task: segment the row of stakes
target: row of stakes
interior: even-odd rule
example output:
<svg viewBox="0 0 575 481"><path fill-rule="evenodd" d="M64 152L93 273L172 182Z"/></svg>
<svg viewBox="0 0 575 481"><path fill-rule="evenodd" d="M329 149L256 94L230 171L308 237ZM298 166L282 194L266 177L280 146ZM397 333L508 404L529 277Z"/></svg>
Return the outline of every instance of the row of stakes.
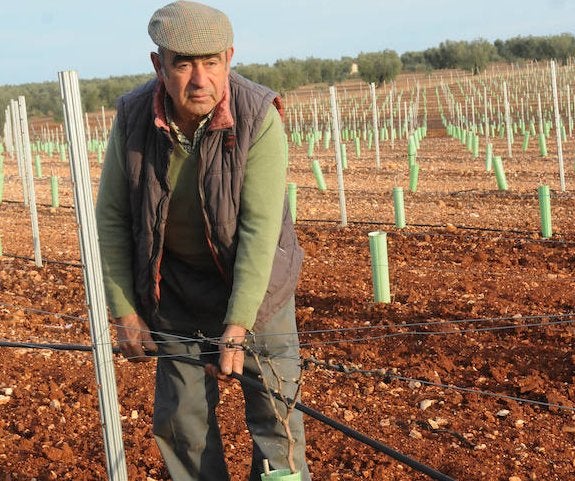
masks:
<svg viewBox="0 0 575 481"><path fill-rule="evenodd" d="M68 147L66 143L54 142L55 141L42 142L38 141L31 144L31 149L34 154L34 170L36 179L42 179L43 177L41 154L52 156L59 152L60 161L65 162L67 159L66 155ZM106 143L98 140L91 140L87 142L87 148L89 153L95 153L97 156L98 163L102 164L103 158L103 154L106 148ZM50 175L51 207L56 208L60 207L59 198L59 178L55 175ZM4 190L4 154L6 151L4 145L0 142L0 204L2 203Z"/></svg>
<svg viewBox="0 0 575 481"><path fill-rule="evenodd" d="M370 251L374 299L375 302L387 303L391 302L389 275L389 266L387 250L387 233L382 231L375 231L368 234ZM426 136L426 127L419 127L408 138L408 161L410 176L410 191L416 193L419 169L416 159L421 140ZM538 195L541 225L541 234L543 238L552 238L550 187L542 184L538 189ZM501 156L493 156L492 144L488 143L486 150L486 169L490 171L493 167L496 177L499 190L507 190L507 184ZM392 192L395 226L400 229L407 227L404 204L404 193L402 187L394 187ZM468 131L452 125L448 125L448 133L462 141L477 158L478 155L479 136L473 131ZM291 215L294 223L297 219L297 183L289 182L288 187L288 196ZM315 159L310 163L318 189L322 192L327 189L319 161ZM342 143L342 168L347 169L345 143ZM309 135L308 140L310 146L320 137ZM308 147L308 157L313 157L313 147ZM546 156L546 150L541 149L541 154ZM356 153L359 158L360 150L356 147ZM542 134L544 147L544 140L547 132ZM526 130L525 137L529 136L530 132ZM357 147L358 143L355 137Z"/></svg>
<svg viewBox="0 0 575 481"><path fill-rule="evenodd" d="M417 191L417 186L419 171L419 165L416 161L417 151L420 146L420 142L427 136L427 126L417 127L408 138L408 153L409 179L409 189L413 192ZM320 131L307 135L308 147L307 155L309 159L313 158L315 146L323 137L324 149L329 149L331 137L329 130L324 134ZM325 192L327 188L319 160L313 159L311 162L311 169L315 179L318 188L321 192ZM354 141L356 159L361 157L361 137L352 130L348 138ZM341 160L343 171L347 170L348 166L347 144L343 141L340 145ZM372 145L373 131L364 131L363 137L367 142L367 148L371 149ZM293 132L292 139L301 135L297 132ZM387 136L382 136L383 140L388 140ZM295 141L296 145L302 145L297 141ZM394 135L394 129L391 129L392 135ZM383 128L384 133L388 130ZM346 130L342 132L350 132Z"/></svg>
<svg viewBox="0 0 575 481"><path fill-rule="evenodd" d="M451 124L447 124L446 128L448 135L459 140L465 145L476 159L479 155L479 138L484 135L485 130L482 124L477 127L465 128ZM522 145L522 152L527 151L531 137L532 138L538 137L538 144L540 155L547 158L547 139L549 138L552 126L552 122L548 121L543 124L543 131L537 135L534 123L532 121L529 126L524 128L519 127L521 135L523 136ZM504 138L505 134L505 126L501 124L498 128L494 123L490 127L491 138L497 137ZM561 124L561 137L564 143L567 139L567 135L565 125ZM513 130L511 133L511 144L515 142Z"/></svg>
<svg viewBox="0 0 575 481"><path fill-rule="evenodd" d="M374 302L389 303L390 299L389 267L387 252L387 233L382 231L375 231L368 234L370 250L374 298ZM421 140L426 136L427 127L419 127L409 136L408 143L409 186L411 192L416 192L419 169L416 159ZM550 190L548 185L541 185L538 189L542 237L548 238L552 236ZM486 169L490 171L493 164L499 190L507 190L505 174L500 156L493 156L492 145L488 144L486 150ZM448 125L448 133L465 144L474 155L478 150L479 137L473 130L469 131L452 125ZM394 207L395 226L400 229L406 227L403 188L394 186L392 195ZM290 182L288 186L288 196L291 215L294 223L297 219L297 184ZM325 180L318 160L312 160L312 169L318 188L322 192L326 190ZM58 176L51 176L51 185L52 207L59 207ZM4 157L0 155L0 203L2 203L4 182ZM344 143L342 143L342 167L347 169L347 157ZM88 148L98 152L104 149L101 143L92 143ZM39 155L36 155L36 175L41 178L41 164L39 160ZM317 139L321 139L321 134L314 134L308 138L309 144L315 143ZM355 136L356 154L358 158L361 153L359 146L359 136ZM308 157L313 156L313 147L308 152ZM0 154L4 152L3 144L0 144ZM0 237L0 257L2 254L2 243ZM328 132L325 138L331 139ZM526 138L530 132L526 131Z"/></svg>

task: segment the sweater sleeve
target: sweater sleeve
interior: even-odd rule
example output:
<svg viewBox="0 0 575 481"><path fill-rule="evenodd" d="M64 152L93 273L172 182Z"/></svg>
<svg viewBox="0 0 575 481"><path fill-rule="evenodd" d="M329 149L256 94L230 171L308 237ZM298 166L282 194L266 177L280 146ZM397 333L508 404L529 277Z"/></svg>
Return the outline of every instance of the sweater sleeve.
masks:
<svg viewBox="0 0 575 481"><path fill-rule="evenodd" d="M261 128L249 151L241 197L239 225L238 230L239 238L234 269L234 279L225 322L251 329L255 322L258 310L266 292L281 228L286 182L285 139L283 123L275 107L270 106Z"/></svg>
<svg viewBox="0 0 575 481"><path fill-rule="evenodd" d="M131 220L129 194L127 186L127 178L124 164L125 160L124 142L120 130L115 122L111 130L101 175L96 205L96 217L105 288L108 305L113 317L120 317L135 312L135 298L133 286Z"/></svg>

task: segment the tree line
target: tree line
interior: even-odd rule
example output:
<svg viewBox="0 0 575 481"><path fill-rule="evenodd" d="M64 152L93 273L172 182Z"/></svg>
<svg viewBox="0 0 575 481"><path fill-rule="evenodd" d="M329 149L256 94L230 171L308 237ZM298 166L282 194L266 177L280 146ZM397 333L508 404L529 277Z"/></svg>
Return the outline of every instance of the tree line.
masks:
<svg viewBox="0 0 575 481"><path fill-rule="evenodd" d="M343 56L340 60L311 58L303 60L293 58L276 61L273 65L265 64L240 64L234 67L237 72L246 77L282 93L304 85L321 83L331 85L357 75L366 82L380 84L394 79L401 71L422 72L438 69L461 69L476 73L482 72L491 62L503 62L516 63L526 61L538 61L554 59L563 63L575 56L575 36L569 33L552 36L520 36L505 40L497 40L492 43L483 39L468 41L443 41L439 46L416 52L405 52L400 56L393 49L360 54L355 58ZM25 95L29 116L46 116L61 120L62 116L59 88L57 81L0 86L0 105L4 106L21 95ZM94 112L103 107L107 109L114 108L117 97L152 78L154 73L114 77L99 79L79 80L84 112Z"/></svg>

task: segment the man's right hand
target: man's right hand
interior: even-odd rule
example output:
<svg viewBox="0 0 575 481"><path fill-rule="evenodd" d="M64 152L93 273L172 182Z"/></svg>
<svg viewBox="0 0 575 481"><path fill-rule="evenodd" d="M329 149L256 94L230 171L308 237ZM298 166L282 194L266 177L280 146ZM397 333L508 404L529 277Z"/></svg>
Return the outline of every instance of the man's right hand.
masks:
<svg viewBox="0 0 575 481"><path fill-rule="evenodd" d="M154 342L148 327L141 317L135 313L113 319L116 327L117 338L122 355L131 362L143 362L151 360L151 357L147 356L145 352L157 352L158 348Z"/></svg>

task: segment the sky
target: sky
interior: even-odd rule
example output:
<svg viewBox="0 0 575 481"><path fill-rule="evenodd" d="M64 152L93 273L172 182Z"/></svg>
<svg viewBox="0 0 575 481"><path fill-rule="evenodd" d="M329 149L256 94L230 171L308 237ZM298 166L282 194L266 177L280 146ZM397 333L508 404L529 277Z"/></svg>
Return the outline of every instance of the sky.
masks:
<svg viewBox="0 0 575 481"><path fill-rule="evenodd" d="M256 63L272 65L276 60L294 58L303 60L309 57L340 60L343 56L354 57L363 52L374 52L390 49L400 54L409 51L421 51L437 46L445 40L504 40L518 36L544 36L575 32L575 0L246 0L205 0L208 4L227 13L234 27L235 56L231 65ZM148 53L155 48L147 33L147 24L154 11L169 2L165 0L99 0L95 1L63 0L3 0L0 9L0 85L15 85L34 82L57 81L58 71L76 70L81 79L102 78L153 72Z"/></svg>

